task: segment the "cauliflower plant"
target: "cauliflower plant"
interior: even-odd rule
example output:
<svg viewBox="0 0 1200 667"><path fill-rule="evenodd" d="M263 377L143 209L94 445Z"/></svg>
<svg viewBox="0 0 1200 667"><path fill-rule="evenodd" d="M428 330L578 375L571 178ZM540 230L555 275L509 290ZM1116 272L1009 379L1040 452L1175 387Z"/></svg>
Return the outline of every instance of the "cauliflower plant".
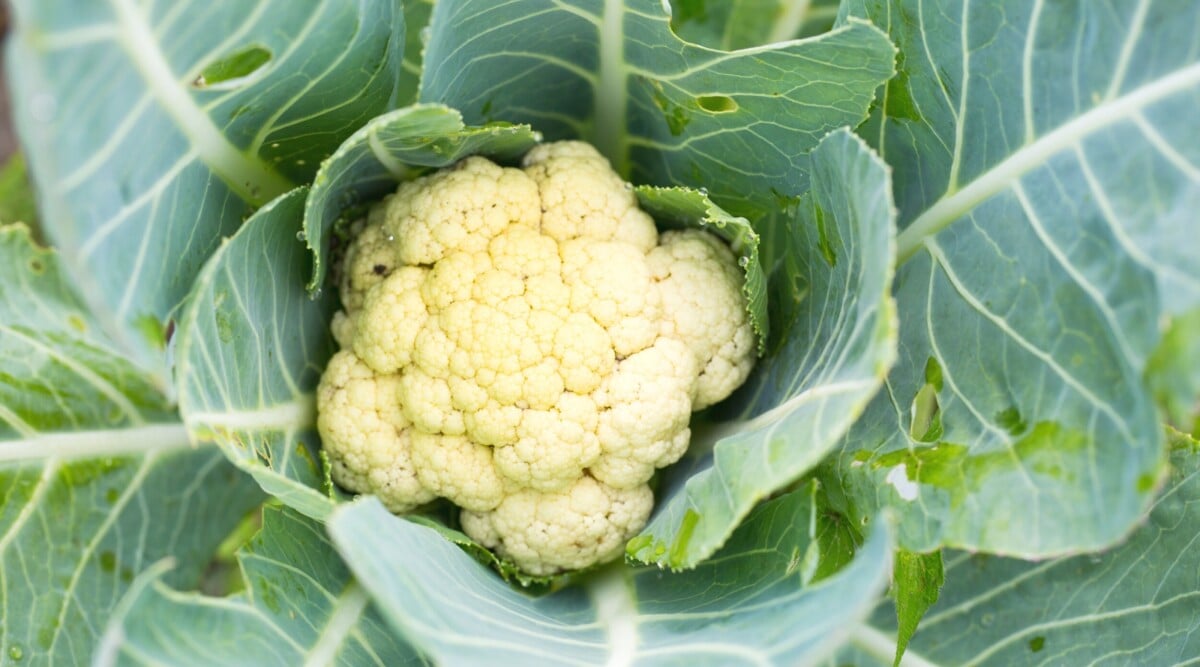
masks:
<svg viewBox="0 0 1200 667"><path fill-rule="evenodd" d="M585 567L615 557L647 521L654 501L648 483L655 470L679 460L689 444L689 414L727 397L747 377L754 359L754 336L741 289L742 277L733 254L718 238L699 230L658 232L651 218L638 208L635 195L593 147L576 141L540 145L526 155L522 169L501 167L479 156L404 185L373 208L358 228L343 260L340 288L343 305L332 326L340 348L322 377L318 395L319 427L335 481L350 491L375 494L397 514L442 496L462 507L461 524L467 534L536 576Z"/></svg>

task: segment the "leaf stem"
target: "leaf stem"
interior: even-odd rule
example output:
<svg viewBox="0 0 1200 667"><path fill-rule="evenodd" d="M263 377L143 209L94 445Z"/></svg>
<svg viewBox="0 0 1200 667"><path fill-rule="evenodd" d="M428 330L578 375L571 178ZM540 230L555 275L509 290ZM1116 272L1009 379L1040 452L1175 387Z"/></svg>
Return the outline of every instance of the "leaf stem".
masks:
<svg viewBox="0 0 1200 667"><path fill-rule="evenodd" d="M622 0L605 0L602 12L598 43L599 51L599 67L598 86L594 93L595 134L592 142L610 161L616 171L624 177L628 177L628 158L624 139L627 108L627 93L624 54L624 37L623 33L624 7Z"/></svg>
<svg viewBox="0 0 1200 667"><path fill-rule="evenodd" d="M339 650L364 612L370 599L365 590L356 580L351 580L338 599L328 620L316 643L306 656L304 667L323 667L336 664Z"/></svg>
<svg viewBox="0 0 1200 667"><path fill-rule="evenodd" d="M609 656L606 667L629 667L635 663L639 641L637 624L638 620L635 596L627 567L622 563L617 563L588 582L588 592L596 607L597 621L605 631Z"/></svg>

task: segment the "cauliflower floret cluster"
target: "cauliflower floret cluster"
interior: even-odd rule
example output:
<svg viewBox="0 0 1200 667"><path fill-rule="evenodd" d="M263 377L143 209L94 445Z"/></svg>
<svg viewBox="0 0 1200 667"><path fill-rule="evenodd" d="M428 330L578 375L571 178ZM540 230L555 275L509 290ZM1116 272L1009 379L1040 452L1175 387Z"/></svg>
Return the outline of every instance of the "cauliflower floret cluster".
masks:
<svg viewBox="0 0 1200 667"><path fill-rule="evenodd" d="M688 447L690 413L724 399L746 378L753 362L754 340L734 256L718 238L699 230L658 232L630 189L591 146L576 141L540 145L525 156L523 169L503 168L479 156L403 185L371 210L344 256L340 289L344 308L334 319L333 332L342 350L329 362L318 391L319 428L336 482L351 491L376 494L391 511L403 512L441 496L461 507L465 533L536 576L581 568L615 557L648 520L654 498L647 484L656 469L677 461Z"/></svg>

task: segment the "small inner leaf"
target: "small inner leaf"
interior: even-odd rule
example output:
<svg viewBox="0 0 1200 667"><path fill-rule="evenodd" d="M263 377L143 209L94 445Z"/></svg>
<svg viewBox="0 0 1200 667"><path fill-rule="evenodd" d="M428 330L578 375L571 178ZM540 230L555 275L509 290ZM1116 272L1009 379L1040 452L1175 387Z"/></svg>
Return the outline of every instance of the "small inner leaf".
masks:
<svg viewBox="0 0 1200 667"><path fill-rule="evenodd" d="M234 52L210 63L203 69L200 75L192 84L198 88L204 88L216 84L246 77L258 70L271 60L273 54L267 49L258 45L251 45Z"/></svg>

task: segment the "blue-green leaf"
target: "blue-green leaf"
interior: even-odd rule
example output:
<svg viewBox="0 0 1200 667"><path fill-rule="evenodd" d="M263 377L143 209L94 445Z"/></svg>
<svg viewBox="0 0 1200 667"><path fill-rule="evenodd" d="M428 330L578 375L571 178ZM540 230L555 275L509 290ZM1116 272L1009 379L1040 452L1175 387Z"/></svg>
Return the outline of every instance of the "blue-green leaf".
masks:
<svg viewBox="0 0 1200 667"><path fill-rule="evenodd" d="M797 492L765 504L751 516L716 559L689 573L669 574L654 568L632 569L619 564L577 585L537 599L518 592L432 529L392 517L375 499L339 506L328 525L335 544L388 620L414 645L440 664L603 664L669 665L802 664L818 660L840 644L884 589L890 562L890 539L885 528L877 528L848 566L818 584L804 585L800 563L813 539L807 528L814 508L807 493Z"/></svg>
<svg viewBox="0 0 1200 667"><path fill-rule="evenodd" d="M265 206L214 254L200 275L180 321L176 351L178 392L184 421L193 438L217 443L232 461L255 477L266 491L309 516L323 518L332 508L332 500L321 490L323 479L315 421L315 390L325 363L335 348L327 326L337 305L332 289L313 301L304 288L311 263L305 244L298 237L308 190L298 189Z"/></svg>
<svg viewBox="0 0 1200 667"><path fill-rule="evenodd" d="M1200 100L1200 5L1150 0L1139 3L1031 3L1005 8L974 0L930 2L865 0L854 5L889 31L901 50L900 73L885 89L870 123L862 131L894 169L900 224L896 297L901 321L900 359L886 386L846 442L835 471L859 511L870 516L886 505L900 512L900 544L918 551L945 545L1040 557L1105 547L1124 536L1144 512L1163 472L1164 446L1159 416L1143 376L1164 319L1200 305L1200 264L1195 261L1196 210L1200 210L1200 147L1191 116Z"/></svg>
<svg viewBox="0 0 1200 667"><path fill-rule="evenodd" d="M773 339L767 340L767 353L743 388L705 424L694 424L693 442L684 460L665 471L655 514L630 553L636 559L674 568L692 567L715 552L756 503L817 465L837 443L878 388L895 354L894 307L890 298L894 234L892 205L887 169L861 141L844 129L827 137L812 154L812 192L794 205L789 215L770 221L763 239L763 264L769 274Z"/></svg>
<svg viewBox="0 0 1200 667"><path fill-rule="evenodd" d="M0 226L0 662L25 665L86 664L105 620L134 577L156 560L170 556L179 564L169 580L178 585L195 585L220 541L251 507L262 500L261 492L211 447L195 448L152 384L123 356L71 291L58 254L33 245L26 226Z"/></svg>
<svg viewBox="0 0 1200 667"><path fill-rule="evenodd" d="M1171 461L1174 468L1167 487L1154 504L1146 521L1121 546L1107 552L1036 562L964 552L947 552L945 563L945 582L939 601L923 619L901 665L972 667L984 665L1186 665L1200 653L1200 550L1196 549L1196 527L1200 522L1200 445L1183 434L1175 434ZM875 611L869 623L856 630L854 642L831 665L853 664L862 667L884 667L892 662L897 616L889 603Z"/></svg>
<svg viewBox="0 0 1200 667"><path fill-rule="evenodd" d="M259 0L244 3L114 0L81 3L62 0L17 0L7 60L20 132L37 186L46 236L63 251L74 284L125 355L149 370L160 387L167 389L166 357L161 353L166 329L206 258L256 207L312 177L319 163L359 126L388 107L395 94L402 54L403 20L396 3L363 1L330 3L317 0ZM206 82L204 72L219 72L224 81Z"/></svg>
<svg viewBox="0 0 1200 667"><path fill-rule="evenodd" d="M467 123L502 120L529 124L551 139L581 138L599 147L625 179L642 184L707 188L716 203L734 213L754 219L777 207L776 194L795 195L807 190L808 153L829 130L862 122L874 90L893 73L894 50L880 31L857 20L815 39L729 53L687 44L672 33L666 4L655 0L580 0L495 3L485 0L439 0L434 9L420 100L446 104L462 111Z"/></svg>
<svg viewBox="0 0 1200 667"><path fill-rule="evenodd" d="M236 555L248 589L221 600L173 589L162 579L163 569L152 570L138 579L109 622L94 666L163 664L177 666L242 665L291 667L297 665L377 665L381 667L426 664L412 649L400 641L372 607L367 593L350 575L319 524L287 509L265 508L260 533Z"/></svg>

